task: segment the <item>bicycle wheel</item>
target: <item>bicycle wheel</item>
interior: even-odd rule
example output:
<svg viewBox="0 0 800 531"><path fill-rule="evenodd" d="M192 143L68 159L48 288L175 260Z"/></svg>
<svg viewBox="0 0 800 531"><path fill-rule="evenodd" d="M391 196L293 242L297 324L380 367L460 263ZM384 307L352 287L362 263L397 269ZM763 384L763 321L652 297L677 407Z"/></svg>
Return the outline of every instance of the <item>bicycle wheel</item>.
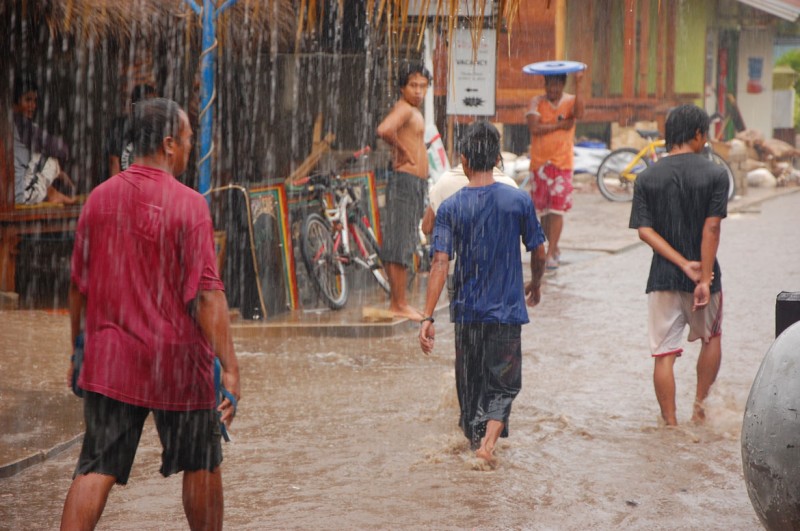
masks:
<svg viewBox="0 0 800 531"><path fill-rule="evenodd" d="M602 195L609 200L618 202L631 201L633 197L634 178L651 164L647 158L637 158L638 151L632 148L621 148L613 151L602 160L597 173L597 185ZM627 177L622 172L627 169L632 178Z"/></svg>
<svg viewBox="0 0 800 531"><path fill-rule="evenodd" d="M356 256L355 263L370 270L376 281L386 293L390 293L390 286L388 281L388 277L382 263L380 256L379 247L372 231L359 219L355 219L350 222L350 226L352 233L363 246L364 252L362 253L361 249L356 241L351 240L351 247Z"/></svg>
<svg viewBox="0 0 800 531"><path fill-rule="evenodd" d="M727 173L729 185L728 194L728 200L730 201L735 195L736 189L734 175L732 170L729 165L720 155L713 151L709 151L709 159L716 164L723 166Z"/></svg>
<svg viewBox="0 0 800 531"><path fill-rule="evenodd" d="M318 291L330 308L336 310L341 309L346 303L348 295L348 286L343 264L338 258L329 224L320 214L312 213L305 220L302 228L301 239L301 247L303 259L309 275Z"/></svg>

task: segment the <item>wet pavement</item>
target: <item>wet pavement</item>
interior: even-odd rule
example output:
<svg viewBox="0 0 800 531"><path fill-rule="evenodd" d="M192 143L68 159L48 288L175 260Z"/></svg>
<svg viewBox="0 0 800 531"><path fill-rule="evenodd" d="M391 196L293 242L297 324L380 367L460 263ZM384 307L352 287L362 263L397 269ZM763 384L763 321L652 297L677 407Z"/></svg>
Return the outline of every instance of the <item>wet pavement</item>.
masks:
<svg viewBox="0 0 800 531"><path fill-rule="evenodd" d="M367 292L338 313L324 310L297 312L263 324L235 323L234 332L242 370L244 399L232 432L235 441L225 447L226 526L233 529L290 528L504 528L571 529L602 528L672 529L677 528L750 529L759 527L743 484L738 443L742 414L749 387L774 334L774 300L779 290L800 290L794 229L800 221L798 188L752 189L731 204L720 251L726 305L722 371L709 399L709 425L671 430L659 429L647 349L644 286L650 253L627 226L630 204L610 203L596 193L578 193L562 239L564 267L546 282L542 305L531 312L532 323L523 328L524 384L512 414L511 437L500 444L498 469L480 474L456 428L457 405L452 380L452 328L441 320L437 324L437 349L431 357L421 356L415 337L416 326L409 322L363 323L360 306L385 304L383 294ZM80 401L67 389L68 321L64 312L0 311L0 507L0 528L55 528L77 455L82 428ZM143 438L129 487L113 490L100 529L185 529L179 494L180 478L162 479L158 474L158 439L149 431ZM696 345L689 345L683 359L677 363L679 422L689 419ZM412 297L420 306L425 277L412 284ZM353 332L329 334L332 327Z"/></svg>

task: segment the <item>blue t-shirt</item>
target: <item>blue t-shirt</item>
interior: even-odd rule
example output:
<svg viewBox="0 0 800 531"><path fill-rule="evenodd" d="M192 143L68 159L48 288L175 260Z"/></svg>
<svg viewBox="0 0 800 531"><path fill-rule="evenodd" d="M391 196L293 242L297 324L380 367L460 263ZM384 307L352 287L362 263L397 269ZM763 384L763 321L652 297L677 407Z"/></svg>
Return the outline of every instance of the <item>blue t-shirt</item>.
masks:
<svg viewBox="0 0 800 531"><path fill-rule="evenodd" d="M438 209L433 236L433 252L445 252L451 258L457 256L454 278L456 294L451 302L451 315L454 322L465 323L482 322L486 323L523 324L529 322L525 301L520 239L529 252L544 243L545 239L529 194L501 183L496 183L483 187L465 187L444 201Z"/></svg>

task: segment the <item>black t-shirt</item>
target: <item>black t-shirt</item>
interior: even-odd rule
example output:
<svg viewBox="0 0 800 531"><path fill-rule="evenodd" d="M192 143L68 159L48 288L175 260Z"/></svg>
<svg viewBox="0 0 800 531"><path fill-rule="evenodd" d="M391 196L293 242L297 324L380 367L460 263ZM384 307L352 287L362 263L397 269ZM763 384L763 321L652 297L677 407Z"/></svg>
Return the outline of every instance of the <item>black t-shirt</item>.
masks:
<svg viewBox="0 0 800 531"><path fill-rule="evenodd" d="M703 225L708 217L727 217L728 176L724 168L710 161L702 155L689 153L668 156L641 173L636 179L629 227L637 229L641 227L651 227L675 249L689 260L700 261ZM692 293L696 284L685 275L681 269L654 251L646 291L682 291ZM721 290L721 275L719 263L715 260L711 293Z"/></svg>

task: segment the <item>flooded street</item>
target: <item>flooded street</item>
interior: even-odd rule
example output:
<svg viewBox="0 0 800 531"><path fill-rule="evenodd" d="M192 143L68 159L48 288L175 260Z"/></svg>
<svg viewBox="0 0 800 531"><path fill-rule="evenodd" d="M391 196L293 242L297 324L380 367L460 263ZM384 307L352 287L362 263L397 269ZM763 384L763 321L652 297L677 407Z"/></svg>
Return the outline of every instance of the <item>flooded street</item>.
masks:
<svg viewBox="0 0 800 531"><path fill-rule="evenodd" d="M500 441L498 468L481 471L457 427L458 408L453 379L453 331L443 314L437 322L437 345L432 357L422 355L413 331L387 339L301 338L237 341L243 384L239 414L231 430L233 442L224 446L225 525L235 529L760 529L743 481L739 437L745 401L762 358L774 338L774 301L778 292L800 290L800 250L796 244L800 195L792 194L764 203L761 212L736 214L724 221L720 257L725 303L722 369L708 401L709 423L703 427L689 426L695 382L694 366L699 345L689 344L676 366L679 429L658 428L659 413L652 386L652 365L647 346L645 284L651 252L643 244L614 255L565 250L565 260L573 262L546 281L542 304L531 312L531 324L523 327L523 390L513 405L509 438ZM185 529L186 525L180 499L181 477L160 478L158 441L151 422L142 440L128 487L113 489L98 529ZM79 447L72 449L0 482L0 529L56 529ZM2 327L2 342L14 334Z"/></svg>

